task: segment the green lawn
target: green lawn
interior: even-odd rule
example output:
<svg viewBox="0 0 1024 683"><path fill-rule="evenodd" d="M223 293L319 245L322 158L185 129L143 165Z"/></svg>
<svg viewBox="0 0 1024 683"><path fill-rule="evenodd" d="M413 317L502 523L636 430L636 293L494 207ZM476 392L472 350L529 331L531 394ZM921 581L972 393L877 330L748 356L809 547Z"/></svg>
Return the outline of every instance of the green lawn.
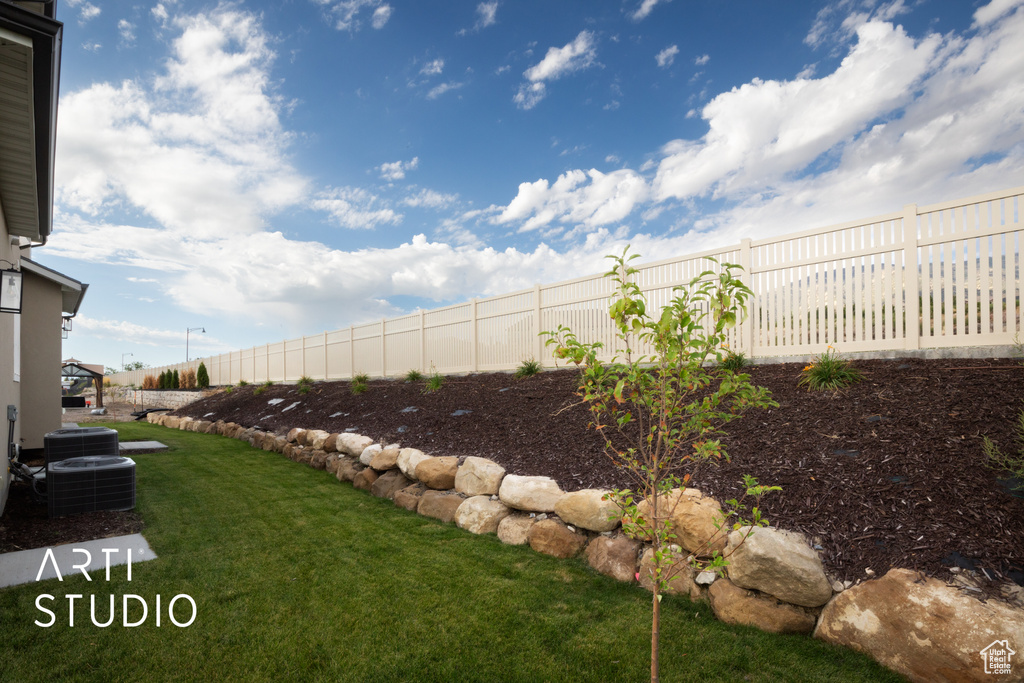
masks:
<svg viewBox="0 0 1024 683"><path fill-rule="evenodd" d="M337 481L334 477L223 437L175 431L149 424L115 424L123 439L157 439L173 447L168 453L137 455L137 505L147 525L143 533L160 559L134 565L130 584L124 567L115 568L108 584L100 571L89 584L80 576L0 590L0 681L217 680L472 681L639 681L648 677L650 594L595 573L582 560L562 561L415 515ZM666 596L662 611L662 678L666 681L872 681L901 680L866 657L804 637L780 636L719 624L705 605ZM178 628L168 621L165 604L176 594L189 594L197 603L198 615L191 627ZM148 601L151 615L141 627L125 628L121 623L121 595L138 594ZM117 619L108 629L92 625L88 597L96 595L99 620L107 620L109 594L117 596ZM56 626L43 629L32 622L49 619L34 606L39 593L55 595ZM68 593L80 593L73 629L68 624ZM163 616L158 629L153 612L156 594L161 595ZM180 622L192 612L182 600L175 610Z"/></svg>

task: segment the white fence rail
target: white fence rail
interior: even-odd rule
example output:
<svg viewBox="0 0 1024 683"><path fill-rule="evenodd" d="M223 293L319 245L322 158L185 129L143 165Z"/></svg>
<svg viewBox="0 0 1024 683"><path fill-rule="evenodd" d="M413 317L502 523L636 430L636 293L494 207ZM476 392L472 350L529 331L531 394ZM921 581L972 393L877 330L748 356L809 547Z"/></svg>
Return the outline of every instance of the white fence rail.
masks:
<svg viewBox="0 0 1024 683"><path fill-rule="evenodd" d="M760 240L745 239L740 245L640 265L637 280L653 308L666 304L674 288L708 268L707 256L744 266L743 279L754 292L747 321L731 333L731 346L752 358L817 354L833 345L843 353L1010 345L1021 332L1021 253L1023 233L1024 186L1009 190L923 207L908 205L901 211L824 228ZM412 369L450 373L511 370L529 358L551 365L554 361L538 333L566 324L584 341L602 341L613 349L613 328L607 310L612 287L597 274L506 294L199 359L192 362L109 375L114 383L141 385L145 375L206 364L212 385L297 380L304 375L317 379L347 379L360 372L373 376L400 376Z"/></svg>

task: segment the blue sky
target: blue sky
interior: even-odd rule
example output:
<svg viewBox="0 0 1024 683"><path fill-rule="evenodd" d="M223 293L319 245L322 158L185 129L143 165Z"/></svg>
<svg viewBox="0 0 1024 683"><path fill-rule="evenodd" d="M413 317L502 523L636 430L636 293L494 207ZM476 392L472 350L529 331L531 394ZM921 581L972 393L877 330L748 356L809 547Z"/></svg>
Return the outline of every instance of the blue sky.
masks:
<svg viewBox="0 0 1024 683"><path fill-rule="evenodd" d="M630 242L647 260L889 212L912 202L923 204L1024 185L1024 1L852 0L809 2L634 0L598 2L338 0L125 3L59 0L58 16L65 24L58 134L54 234L32 258L91 284L63 355L116 367L125 359L156 365L185 360L185 328L203 326L207 333L189 338L192 356L213 354L601 271L604 255Z"/></svg>

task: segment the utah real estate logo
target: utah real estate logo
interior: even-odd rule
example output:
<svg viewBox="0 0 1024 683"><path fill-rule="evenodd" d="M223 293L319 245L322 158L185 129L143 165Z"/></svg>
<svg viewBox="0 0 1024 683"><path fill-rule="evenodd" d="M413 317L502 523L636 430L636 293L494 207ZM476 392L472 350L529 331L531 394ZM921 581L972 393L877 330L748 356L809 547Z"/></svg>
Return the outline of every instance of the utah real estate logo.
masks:
<svg viewBox="0 0 1024 683"><path fill-rule="evenodd" d="M1011 658L1016 652L1010 648L1008 640L997 640L986 647L982 649L980 653L983 659L985 668L984 670L985 674L1011 674Z"/></svg>

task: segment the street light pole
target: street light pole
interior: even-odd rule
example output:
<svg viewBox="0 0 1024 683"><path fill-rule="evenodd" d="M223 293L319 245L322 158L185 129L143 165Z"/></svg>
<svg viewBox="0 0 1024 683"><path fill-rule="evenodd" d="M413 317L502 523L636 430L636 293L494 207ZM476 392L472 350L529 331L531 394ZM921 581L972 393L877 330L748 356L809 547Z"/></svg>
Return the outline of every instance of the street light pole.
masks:
<svg viewBox="0 0 1024 683"><path fill-rule="evenodd" d="M189 343L189 334L195 331L199 331L202 333L206 332L204 327L195 327L193 328L187 328L186 337L186 363L190 362L188 349Z"/></svg>
<svg viewBox="0 0 1024 683"><path fill-rule="evenodd" d="M124 371L126 366L125 365L124 360L125 356L132 356L133 358L133 353L129 352L125 352L127 353L122 353L122 371Z"/></svg>

